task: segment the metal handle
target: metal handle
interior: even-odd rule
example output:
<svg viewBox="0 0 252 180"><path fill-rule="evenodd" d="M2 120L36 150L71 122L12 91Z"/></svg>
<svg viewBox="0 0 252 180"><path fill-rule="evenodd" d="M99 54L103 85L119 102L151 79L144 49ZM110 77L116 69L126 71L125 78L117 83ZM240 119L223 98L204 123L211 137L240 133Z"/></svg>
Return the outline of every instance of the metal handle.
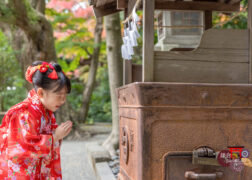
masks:
<svg viewBox="0 0 252 180"><path fill-rule="evenodd" d="M207 173L196 173L192 171L186 171L185 173L185 177L186 179L199 180L216 180L216 178L221 178L223 176L223 172Z"/></svg>

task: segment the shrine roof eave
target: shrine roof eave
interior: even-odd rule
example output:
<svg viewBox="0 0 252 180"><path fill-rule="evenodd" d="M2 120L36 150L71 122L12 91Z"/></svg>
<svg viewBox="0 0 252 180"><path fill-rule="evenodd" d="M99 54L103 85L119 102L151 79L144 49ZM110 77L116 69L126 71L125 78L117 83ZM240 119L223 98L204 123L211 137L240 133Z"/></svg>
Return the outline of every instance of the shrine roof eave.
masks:
<svg viewBox="0 0 252 180"><path fill-rule="evenodd" d="M239 11L240 9L240 0L230 0L224 4L223 0L219 0L219 2L213 2L210 0L185 1L169 0L156 0L155 3L155 9L160 10L192 10L213 11L221 11L226 12ZM137 0L89 0L89 4L94 7L93 8L96 17L100 17L124 10L127 10L126 14L130 14L133 8L136 1Z"/></svg>

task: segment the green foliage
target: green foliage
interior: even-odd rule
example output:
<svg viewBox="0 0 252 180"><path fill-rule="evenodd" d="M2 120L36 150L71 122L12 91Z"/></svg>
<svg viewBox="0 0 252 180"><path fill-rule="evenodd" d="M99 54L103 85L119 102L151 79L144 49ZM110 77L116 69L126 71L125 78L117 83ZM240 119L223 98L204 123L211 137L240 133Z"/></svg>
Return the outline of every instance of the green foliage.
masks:
<svg viewBox="0 0 252 180"><path fill-rule="evenodd" d="M111 107L110 94L108 76L108 70L106 64L98 69L97 76L97 80L98 82L96 87L92 95L91 100L90 106L88 114L87 121L88 123L99 122L111 122L112 118Z"/></svg>
<svg viewBox="0 0 252 180"><path fill-rule="evenodd" d="M13 14L11 10L7 5L6 2L0 0L0 20L5 22L12 21L13 23L14 19L15 19Z"/></svg>
<svg viewBox="0 0 252 180"><path fill-rule="evenodd" d="M58 62L61 66L64 71L71 74L72 91L68 96L68 101L70 104L72 109L78 112L82 106L83 96L83 92L88 75L89 66L79 66L80 59L88 59L93 52L94 46L95 48L93 33L95 22L94 16L88 19L74 17L73 14L67 11L61 12L57 12L53 9L46 9L46 14L50 20L55 32L59 34L55 41L56 49L57 53L60 58L58 58ZM103 122L111 122L111 110L110 95L108 77L107 63L106 58L106 44L102 40L100 57L97 72L96 84L92 95L87 119L86 123ZM74 74L79 71L79 76Z"/></svg>
<svg viewBox="0 0 252 180"><path fill-rule="evenodd" d="M29 19L32 24L37 24L39 19L39 17L35 11L32 7L29 1L27 0L23 0L24 3L26 8L27 15Z"/></svg>
<svg viewBox="0 0 252 180"><path fill-rule="evenodd" d="M56 50L59 55L63 54L64 58L63 59L75 57L76 58L81 58L79 57L87 58L88 56L87 51L86 53L85 48L93 47L93 37L92 33L88 30L87 26L88 22L86 19L82 18L74 17L72 13L67 12L63 12L61 13L57 12L53 9L46 9L46 15L51 18L48 19L50 19L55 32L63 34L62 35L62 36L56 38Z"/></svg>
<svg viewBox="0 0 252 180"><path fill-rule="evenodd" d="M82 105L82 101L83 97L82 93L84 89L83 83L75 79L76 80L71 80L72 89L70 94L69 94L67 98L69 103L71 104L71 108L75 110L76 110L80 109Z"/></svg>
<svg viewBox="0 0 252 180"><path fill-rule="evenodd" d="M15 53L11 47L8 40L3 33L3 32L0 31L0 55L1 53L0 60L0 111L6 111L12 106L16 104L24 99L26 95L23 89L24 80L22 77L21 73L21 69L15 57Z"/></svg>
<svg viewBox="0 0 252 180"><path fill-rule="evenodd" d="M223 13L219 13L215 12L213 15L213 24L214 28L223 29L247 29L247 14L248 16L247 10L246 8L248 4L248 0L242 0L241 3L241 10L240 12L236 12L227 14Z"/></svg>
<svg viewBox="0 0 252 180"><path fill-rule="evenodd" d="M86 123L91 124L95 122L111 122L112 118L111 117L111 107L110 94L108 78L108 71L106 63L105 65L101 66L98 68L97 77L97 82L91 98L91 103L90 103L88 115ZM70 94L68 96L68 101L71 105L72 109L78 110L80 109L82 105L82 101L83 97L82 93L85 87L81 81L77 79L73 79L71 80L72 86L72 90Z"/></svg>

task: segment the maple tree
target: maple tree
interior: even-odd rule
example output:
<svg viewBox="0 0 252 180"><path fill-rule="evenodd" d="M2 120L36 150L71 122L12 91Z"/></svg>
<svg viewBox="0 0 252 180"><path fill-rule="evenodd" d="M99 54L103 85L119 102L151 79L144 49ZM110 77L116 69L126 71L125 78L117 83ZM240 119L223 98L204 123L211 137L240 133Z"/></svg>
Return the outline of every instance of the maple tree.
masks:
<svg viewBox="0 0 252 180"><path fill-rule="evenodd" d="M95 19L93 13L92 9L86 2L73 0L71 1L56 0L52 0L46 4L46 15L53 25L56 49L58 56L58 61L70 77L72 77L72 82L80 84L85 87L79 94L82 94L81 101L80 99L79 105L74 111L74 115L73 119L78 119L77 123L78 122L86 122L87 117L92 94L95 84L97 68L98 68L98 61L100 57L100 52L102 41L101 36L102 32L102 19ZM105 52L105 48L103 44L103 52Z"/></svg>

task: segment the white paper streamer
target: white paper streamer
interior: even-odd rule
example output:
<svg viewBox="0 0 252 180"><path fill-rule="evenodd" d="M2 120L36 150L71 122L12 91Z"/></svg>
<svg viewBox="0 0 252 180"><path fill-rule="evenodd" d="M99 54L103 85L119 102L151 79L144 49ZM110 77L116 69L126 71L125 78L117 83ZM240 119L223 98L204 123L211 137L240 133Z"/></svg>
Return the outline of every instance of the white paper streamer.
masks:
<svg viewBox="0 0 252 180"><path fill-rule="evenodd" d="M140 38L141 37L138 31L137 26L134 22L133 27L133 28L135 35L136 39Z"/></svg>
<svg viewBox="0 0 252 180"><path fill-rule="evenodd" d="M122 54L123 59L130 60L132 59L132 55L134 55L134 52L133 47L139 46L138 45L137 39L141 36L140 35L138 31L138 23L140 20L136 12L136 7L134 7L132 13L132 22L128 22L128 27L124 29L124 31L123 44L121 48Z"/></svg>
<svg viewBox="0 0 252 180"><path fill-rule="evenodd" d="M136 36L135 35L135 31L133 30L132 29L129 33L129 35L131 43L132 46L135 47L138 45Z"/></svg>
<svg viewBox="0 0 252 180"><path fill-rule="evenodd" d="M132 13L133 20L135 23L139 22L140 18L138 16L136 12L136 7L134 7Z"/></svg>

